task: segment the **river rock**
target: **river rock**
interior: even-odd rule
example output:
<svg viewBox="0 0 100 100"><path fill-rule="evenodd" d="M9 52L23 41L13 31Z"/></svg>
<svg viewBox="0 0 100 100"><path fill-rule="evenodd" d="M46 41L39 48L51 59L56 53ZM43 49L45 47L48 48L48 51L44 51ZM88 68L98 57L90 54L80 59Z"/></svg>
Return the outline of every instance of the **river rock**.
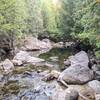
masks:
<svg viewBox="0 0 100 100"><path fill-rule="evenodd" d="M12 60L12 62L15 66L19 66L23 65L22 61L18 60Z"/></svg>
<svg viewBox="0 0 100 100"><path fill-rule="evenodd" d="M58 80L63 80L68 83L71 84L83 84L93 79L94 75L93 74L93 70L92 72L89 68L78 65L77 66L75 65L73 66L71 66L65 70L61 73Z"/></svg>
<svg viewBox="0 0 100 100"><path fill-rule="evenodd" d="M24 45L26 49L27 50L31 51L29 50L35 50L48 49L52 48L50 41L46 39L42 41L38 40L38 39L31 36L30 38L30 36L28 37L24 40Z"/></svg>
<svg viewBox="0 0 100 100"><path fill-rule="evenodd" d="M96 94L100 94L100 82L98 80L94 80L88 83L89 88L90 87L94 90Z"/></svg>
<svg viewBox="0 0 100 100"><path fill-rule="evenodd" d="M6 59L6 60L2 62L2 66L5 71L8 72L14 69L14 66L12 62L8 59Z"/></svg>
<svg viewBox="0 0 100 100"><path fill-rule="evenodd" d="M83 67L88 67L89 59L87 53L84 51L80 51L80 52L76 54L73 56L69 56L67 60L65 61L64 62L65 65L69 66L70 65L75 65L73 64L78 65L76 64L80 65L85 66Z"/></svg>
<svg viewBox="0 0 100 100"><path fill-rule="evenodd" d="M19 60L23 62L26 62L28 58L29 57L30 57L29 53L25 51L19 51L15 56L13 60Z"/></svg>
<svg viewBox="0 0 100 100"><path fill-rule="evenodd" d="M55 90L55 91L51 98L51 100L78 100L79 95L77 91L73 89L69 88L65 90L64 90L60 87L56 89Z"/></svg>
<svg viewBox="0 0 100 100"><path fill-rule="evenodd" d="M71 63L71 65L75 65L73 64L77 65L80 65L86 67L88 67L89 59L87 53L84 51L80 51L80 52L74 55L75 56L70 56L69 59Z"/></svg>
<svg viewBox="0 0 100 100"><path fill-rule="evenodd" d="M35 57L31 57L31 56L27 59L27 63L30 63L34 65L40 63L45 62L45 60L43 59L37 58Z"/></svg>
<svg viewBox="0 0 100 100"><path fill-rule="evenodd" d="M13 60L15 61L16 59L19 63L19 61L25 63L33 64L40 63L45 61L46 60L35 57L30 56L30 54L28 52L24 51L20 51L20 52L16 54Z"/></svg>
<svg viewBox="0 0 100 100"><path fill-rule="evenodd" d="M76 90L68 88L66 91L66 97L65 95L66 100L78 100L79 94Z"/></svg>
<svg viewBox="0 0 100 100"><path fill-rule="evenodd" d="M69 61L70 59L71 65L71 66L63 71L60 75L58 79L59 80L61 81L62 80L70 84L83 84L93 79L94 77L93 71L88 68L89 59L87 53L83 51L81 51L74 56L70 56Z"/></svg>
<svg viewBox="0 0 100 100"><path fill-rule="evenodd" d="M65 90L64 90L60 87L56 87L55 91L51 97L51 100L66 100L65 95Z"/></svg>

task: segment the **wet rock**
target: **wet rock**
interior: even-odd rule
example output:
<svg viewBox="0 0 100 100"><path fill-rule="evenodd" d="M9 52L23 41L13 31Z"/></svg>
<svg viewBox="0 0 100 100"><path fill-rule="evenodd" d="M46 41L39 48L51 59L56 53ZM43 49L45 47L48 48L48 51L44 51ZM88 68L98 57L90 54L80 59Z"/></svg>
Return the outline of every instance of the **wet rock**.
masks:
<svg viewBox="0 0 100 100"><path fill-rule="evenodd" d="M100 94L100 82L96 80L94 80L88 83L89 88L90 87L94 90L96 94Z"/></svg>
<svg viewBox="0 0 100 100"><path fill-rule="evenodd" d="M42 59L30 56L30 54L28 52L24 51L20 51L20 52L16 54L13 60L15 60L19 62L19 61L25 63L36 64L37 63L44 62L44 60Z"/></svg>
<svg viewBox="0 0 100 100"><path fill-rule="evenodd" d="M7 73L13 70L14 68L14 66L12 62L8 59L6 59L6 60L2 62L2 66L6 73L7 71Z"/></svg>

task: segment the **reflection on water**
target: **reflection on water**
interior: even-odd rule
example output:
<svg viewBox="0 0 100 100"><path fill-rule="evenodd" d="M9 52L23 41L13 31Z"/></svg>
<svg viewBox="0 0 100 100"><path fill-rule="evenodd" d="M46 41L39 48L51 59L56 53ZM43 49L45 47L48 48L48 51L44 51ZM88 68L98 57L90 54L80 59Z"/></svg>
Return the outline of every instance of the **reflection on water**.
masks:
<svg viewBox="0 0 100 100"><path fill-rule="evenodd" d="M74 53L73 52L71 49L63 48L54 48L52 49L48 52L42 54L41 53L39 57L44 59L55 66L55 69L59 70L63 70L64 68L64 62L63 64L64 60L65 60Z"/></svg>

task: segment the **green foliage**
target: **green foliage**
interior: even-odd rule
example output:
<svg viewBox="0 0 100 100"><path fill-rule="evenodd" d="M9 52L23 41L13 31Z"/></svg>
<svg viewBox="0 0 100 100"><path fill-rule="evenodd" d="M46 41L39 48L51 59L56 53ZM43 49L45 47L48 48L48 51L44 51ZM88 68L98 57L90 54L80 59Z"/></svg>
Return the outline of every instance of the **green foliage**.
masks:
<svg viewBox="0 0 100 100"><path fill-rule="evenodd" d="M100 25L99 23L100 19L100 3L98 3L94 0L83 0L85 1L81 1L81 7L83 8L79 9L76 7L76 12L74 13L75 23L74 30L73 34L77 37L81 38L82 39L88 38L90 42L92 45L96 45L97 48L100 48L100 27L99 29ZM78 28L78 32L77 30Z"/></svg>
<svg viewBox="0 0 100 100"><path fill-rule="evenodd" d="M84 40L84 39L88 38L90 43L93 45L96 45L97 48L100 48L100 3L95 0L0 0L0 32L3 33L11 33L20 37L26 34L32 34L36 36L41 35L45 33L48 33L49 36L53 38L58 39L67 40L69 37L80 38Z"/></svg>

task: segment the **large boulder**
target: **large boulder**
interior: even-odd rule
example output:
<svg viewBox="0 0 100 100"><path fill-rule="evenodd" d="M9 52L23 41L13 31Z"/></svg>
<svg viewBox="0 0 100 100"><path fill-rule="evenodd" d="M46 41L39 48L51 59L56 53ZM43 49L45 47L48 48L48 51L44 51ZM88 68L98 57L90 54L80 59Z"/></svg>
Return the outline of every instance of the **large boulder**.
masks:
<svg viewBox="0 0 100 100"><path fill-rule="evenodd" d="M61 81L62 80L68 83L73 84L83 84L93 79L94 77L93 71L88 68L89 59L87 53L83 51L80 51L80 52L75 55L76 56L71 56L69 59L71 63L71 66L63 71L60 75L58 79L59 80Z"/></svg>
<svg viewBox="0 0 100 100"><path fill-rule="evenodd" d="M47 49L51 49L52 47L50 41L46 39L41 41L36 38L32 37L28 37L24 40L24 44L25 50L30 50L28 51L32 50L36 50Z"/></svg>
<svg viewBox="0 0 100 100"><path fill-rule="evenodd" d="M75 65L73 66L71 66L65 70L61 73L58 79L59 80L61 81L62 80L66 82L66 83L73 84L83 84L93 79L94 78L93 71L92 71L87 67L82 66L78 65L77 66Z"/></svg>
<svg viewBox="0 0 100 100"><path fill-rule="evenodd" d="M88 67L89 59L87 53L84 51L80 51L80 52L74 55L75 56L70 56L69 59L71 63L71 65L80 65L86 67Z"/></svg>

